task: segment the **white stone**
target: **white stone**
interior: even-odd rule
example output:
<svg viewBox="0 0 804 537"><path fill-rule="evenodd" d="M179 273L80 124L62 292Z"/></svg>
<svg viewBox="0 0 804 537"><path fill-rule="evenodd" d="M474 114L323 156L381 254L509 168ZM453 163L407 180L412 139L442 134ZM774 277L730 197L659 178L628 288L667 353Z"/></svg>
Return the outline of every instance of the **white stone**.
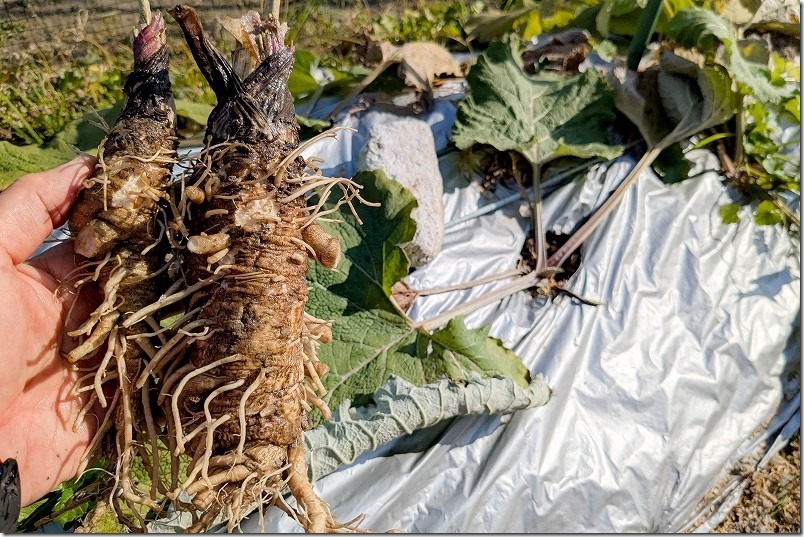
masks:
<svg viewBox="0 0 804 537"><path fill-rule="evenodd" d="M356 161L356 169L360 171L381 170L411 191L419 206L410 213L417 226L417 230L412 241L402 246L413 267L421 266L433 260L440 253L444 232L443 180L439 167L434 138L430 126L420 119L405 117L386 112L371 111L362 116L360 131L365 132L365 141Z"/></svg>

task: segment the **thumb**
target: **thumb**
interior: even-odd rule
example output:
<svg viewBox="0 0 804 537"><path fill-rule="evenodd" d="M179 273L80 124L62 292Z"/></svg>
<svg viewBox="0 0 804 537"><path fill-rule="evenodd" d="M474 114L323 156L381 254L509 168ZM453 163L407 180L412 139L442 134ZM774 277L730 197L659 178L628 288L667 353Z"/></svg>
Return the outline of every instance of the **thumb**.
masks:
<svg viewBox="0 0 804 537"><path fill-rule="evenodd" d="M83 153L71 161L51 170L25 175L0 194L0 251L5 251L15 265L25 261L51 232L66 221L71 207L76 201L84 180L92 175L95 169L96 159Z"/></svg>

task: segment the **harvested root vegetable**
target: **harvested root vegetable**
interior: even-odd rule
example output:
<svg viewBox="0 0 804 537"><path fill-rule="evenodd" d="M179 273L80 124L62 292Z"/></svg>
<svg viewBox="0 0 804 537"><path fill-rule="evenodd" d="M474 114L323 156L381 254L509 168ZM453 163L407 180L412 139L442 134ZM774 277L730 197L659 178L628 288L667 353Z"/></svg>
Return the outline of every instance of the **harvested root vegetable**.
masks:
<svg viewBox="0 0 804 537"><path fill-rule="evenodd" d="M314 492L307 475L302 434L309 426L307 414L315 406L328 418L330 411L320 397L325 391L320 379L328 369L314 355L317 343L332 338L327 324L306 314L308 256L332 268L339 258L339 242L314 223L324 202L308 208L308 197L314 190L324 201L335 187L341 189L344 203L359 197L357 185L343 178L326 178L302 158L293 99L287 85L294 61L293 50L284 44L285 26L272 19L263 22L254 11L227 26L240 27L237 69L233 68L206 38L195 11L179 5L169 11L179 23L198 65L219 99L209 118L204 147L179 204L189 234L185 256L190 289L198 289L190 299L186 310L198 310L191 323L200 329L190 338L189 352L173 360L171 374L164 373L160 401L174 437L169 439L175 457L185 452L192 457L185 480L169 496L175 500L185 491L200 513L190 531L205 531L221 512L228 514L228 529L233 530L253 505L279 505L311 533L344 528L335 522L324 502ZM285 503L281 492L286 485L298 502L295 510ZM136 381L142 386L149 380L145 374Z"/></svg>
<svg viewBox="0 0 804 537"><path fill-rule="evenodd" d="M158 12L144 22L133 38L134 68L127 78L124 90L126 97L122 113L101 144L95 176L86 181L84 190L69 219L69 226L75 237L75 251L90 259L76 286L95 280L103 293L103 302L78 329L69 334L81 342L66 358L85 373L73 388L74 393L92 391L89 406L97 402L107 410L107 416L85 454L82 469L104 450L113 470L115 460L119 459L119 483L123 501L156 507L155 502L132 483L129 473L137 445L155 446L157 437L149 432L154 430L153 417L149 412L149 397L127 388L145 366L152 350L146 339L136 337L152 329L147 321L123 327L126 316L157 300L165 253L161 246L166 230L159 218L159 203L166 198L178 142L173 101L168 73L168 56L162 15ZM84 418L82 413L75 426ZM101 357L95 356L105 349Z"/></svg>
<svg viewBox="0 0 804 537"><path fill-rule="evenodd" d="M229 22L239 40L233 68L207 40L194 10L179 5L170 11L184 32L193 55L220 101L210 115L204 149L193 167L178 183L169 180L177 148L162 16L144 9L145 24L134 40L135 67L126 84L127 99L122 115L100 147L98 169L69 220L78 252L90 258L80 284L95 280L103 291L103 302L73 335L81 343L67 357L85 372L73 391L93 391L92 400L109 410L86 454L85 464L104 454L112 481L106 483L103 502L86 519L89 531L107 508L130 529L145 530L148 515L166 515L165 504L192 515L191 531L204 531L221 515L227 515L231 531L254 506L278 505L310 532L353 529L353 523L337 524L308 479L302 434L309 426L308 413L317 408L326 419L332 414L321 398L326 392L320 379L328 369L316 356L317 346L332 339L329 323L306 314L308 258L312 257L325 267L334 269L340 257L339 242L314 221L359 197L360 186L348 179L323 177L312 161L302 159L293 99L287 85L295 57L283 41L287 27L273 19L263 22L255 12ZM167 305L184 312L167 328L158 316ZM140 463L150 477L150 487L139 485L131 474ZM295 508L286 503L281 492L287 487L298 502ZM325 204L333 190L343 194L334 207Z"/></svg>
<svg viewBox="0 0 804 537"><path fill-rule="evenodd" d="M164 198L175 158L177 143L174 106L168 74L168 55L164 32L164 21L160 12L156 12L149 24L145 25L133 40L135 62L133 71L128 76L124 89L126 100L120 116L101 144L98 157L98 169L96 175L87 181L81 196L70 217L70 230L76 233L75 252L89 258L98 259L121 243L146 245L155 241L155 217L158 201Z"/></svg>

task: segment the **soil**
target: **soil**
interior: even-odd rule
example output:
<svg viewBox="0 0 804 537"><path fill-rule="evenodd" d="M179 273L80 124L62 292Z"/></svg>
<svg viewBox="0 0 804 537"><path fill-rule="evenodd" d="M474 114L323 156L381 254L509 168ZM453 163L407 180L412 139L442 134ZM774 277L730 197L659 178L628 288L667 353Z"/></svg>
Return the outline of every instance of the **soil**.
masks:
<svg viewBox="0 0 804 537"><path fill-rule="evenodd" d="M559 287L577 271L581 263L582 258L579 250L576 250L567 260L562 266L563 271L558 273L553 276L553 281ZM522 263L530 272L536 268L535 240L532 236L525 240L521 253ZM546 252L548 257L554 253L562 246L566 243L570 236L547 231L545 235L546 243ZM542 288L534 287L528 290L534 297L543 292ZM560 292L559 288L552 288L551 297Z"/></svg>
<svg viewBox="0 0 804 537"><path fill-rule="evenodd" d="M800 497L801 493L801 470L800 431L793 438L789 444L764 467L748 477L748 484L739 503L731 511L722 524L713 531L716 533L801 533Z"/></svg>
<svg viewBox="0 0 804 537"><path fill-rule="evenodd" d="M519 153L512 151L498 151L488 146L482 146L473 150L477 159L477 163L482 174L482 186L485 191L496 192L497 185L501 184L510 187L516 184L513 173L515 166L524 187L528 188L532 181L532 168L529 162Z"/></svg>

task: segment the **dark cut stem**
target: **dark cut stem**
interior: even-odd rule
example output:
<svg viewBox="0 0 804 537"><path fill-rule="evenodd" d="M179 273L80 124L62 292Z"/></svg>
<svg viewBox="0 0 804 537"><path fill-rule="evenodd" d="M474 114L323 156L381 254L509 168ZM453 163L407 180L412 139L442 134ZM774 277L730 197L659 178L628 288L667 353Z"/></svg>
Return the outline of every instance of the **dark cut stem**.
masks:
<svg viewBox="0 0 804 537"><path fill-rule="evenodd" d="M178 5L168 10L182 29L186 41L199 68L211 86L220 102L242 92L242 83L229 64L218 50L207 39L200 21L194 9L185 5Z"/></svg>

